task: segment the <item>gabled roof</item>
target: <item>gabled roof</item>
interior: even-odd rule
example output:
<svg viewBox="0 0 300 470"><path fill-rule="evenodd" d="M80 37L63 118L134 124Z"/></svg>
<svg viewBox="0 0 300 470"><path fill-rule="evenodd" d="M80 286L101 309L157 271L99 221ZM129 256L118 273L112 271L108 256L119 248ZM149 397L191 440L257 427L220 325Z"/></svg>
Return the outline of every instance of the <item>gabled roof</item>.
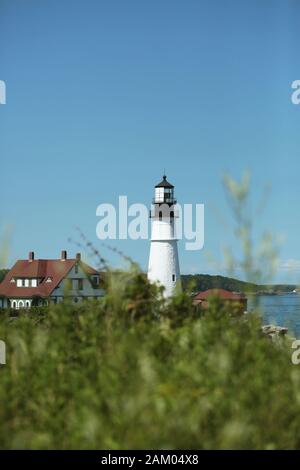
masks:
<svg viewBox="0 0 300 470"><path fill-rule="evenodd" d="M81 261L80 260L80 264L84 272L89 275L98 275L100 274L99 271L98 271L92 267Z"/></svg>
<svg viewBox="0 0 300 470"><path fill-rule="evenodd" d="M50 296L52 292L67 275L74 265L78 262L87 275L100 274L96 270L78 259L58 259L52 260L41 259L37 260L18 260L6 275L0 286L0 296L7 297L27 298L28 297L37 296L46 298ZM36 287L17 287L16 282L10 282L15 278L34 278L43 279L41 283ZM52 282L46 282L48 278L51 278Z"/></svg>
<svg viewBox="0 0 300 470"><path fill-rule="evenodd" d="M223 289L219 289L215 288L217 289L209 289L205 291L201 292L198 293L194 298L194 300L207 300L209 297L216 296L226 300L245 300L245 298L244 294L239 294Z"/></svg>
<svg viewBox="0 0 300 470"><path fill-rule="evenodd" d="M167 178L165 174L163 177L163 180L154 187L157 188L161 187L168 188L174 188L174 186L170 183L168 182L166 178Z"/></svg>

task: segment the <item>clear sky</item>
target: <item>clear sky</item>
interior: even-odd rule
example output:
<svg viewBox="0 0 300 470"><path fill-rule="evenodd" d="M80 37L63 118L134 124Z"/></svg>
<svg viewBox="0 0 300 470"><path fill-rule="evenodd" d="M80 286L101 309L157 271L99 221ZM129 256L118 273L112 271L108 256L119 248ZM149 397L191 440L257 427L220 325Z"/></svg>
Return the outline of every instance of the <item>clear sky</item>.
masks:
<svg viewBox="0 0 300 470"><path fill-rule="evenodd" d="M96 207L103 202L116 203L118 195L128 195L129 203L140 202L150 205L154 185L161 179L164 168L170 181L176 186L176 194L181 203L205 203L205 248L201 251L188 253L180 242L180 259L182 272L225 273L222 253L224 245L230 245L239 254L229 228L224 227L217 212L226 220L232 220L222 185L224 171L239 179L246 168L252 173L252 204L257 204L266 184L272 184L266 207L258 222L257 236L264 228L283 238L277 280L298 282L300 278L300 225L298 211L299 202L300 144L300 107L291 103L291 83L300 78L300 3L296 0L125 0L26 0L0 0L0 77L7 85L7 105L0 105L0 154L1 162L0 209L1 231L11 226L10 262L25 257L32 248L38 257L57 257L62 248L74 253L78 250L67 238L79 238L74 227L78 226L97 247L103 249L96 237ZM119 241L111 244L129 255L146 268L149 250L149 241ZM119 260L104 248L103 254L116 264ZM212 265L208 259L212 254L218 264ZM292 273L286 269L289 265L296 267Z"/></svg>

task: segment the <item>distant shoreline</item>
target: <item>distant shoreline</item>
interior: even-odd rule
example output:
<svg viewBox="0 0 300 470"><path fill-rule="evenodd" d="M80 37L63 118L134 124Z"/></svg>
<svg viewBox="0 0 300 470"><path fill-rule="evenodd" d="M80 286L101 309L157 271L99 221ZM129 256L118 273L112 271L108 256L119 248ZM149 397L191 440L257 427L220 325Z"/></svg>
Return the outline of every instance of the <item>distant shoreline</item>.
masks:
<svg viewBox="0 0 300 470"><path fill-rule="evenodd" d="M294 295L296 294L295 290L299 287L295 284L270 284L262 285L243 281L233 278L219 275L197 274L186 274L181 276L183 288L187 289L189 285L192 285L192 289L197 292L215 288L220 288L235 292L241 292L250 295L260 295L258 296L267 295L285 295L289 294Z"/></svg>
<svg viewBox="0 0 300 470"><path fill-rule="evenodd" d="M295 295L294 289L299 289L299 295L300 293L299 285L293 284L277 284L261 285L253 283L250 283L233 278L219 275L199 274L182 274L181 276L183 288L186 289L190 283L194 284L193 291L198 292L213 288L222 288L234 292L244 293L248 295L256 295L261 296L265 295L274 296L291 294L289 295ZM0 269L0 284L8 270L9 269Z"/></svg>

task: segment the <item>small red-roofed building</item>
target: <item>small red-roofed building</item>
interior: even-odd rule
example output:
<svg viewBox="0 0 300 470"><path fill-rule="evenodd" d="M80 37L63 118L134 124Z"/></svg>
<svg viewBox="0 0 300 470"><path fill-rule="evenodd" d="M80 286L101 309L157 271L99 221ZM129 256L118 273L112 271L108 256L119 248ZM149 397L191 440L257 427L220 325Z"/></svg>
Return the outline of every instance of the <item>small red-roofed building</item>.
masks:
<svg viewBox="0 0 300 470"><path fill-rule="evenodd" d="M247 299L244 294L232 292L224 289L214 288L216 289L210 289L200 292L194 296L193 301L194 305L204 309L209 307L210 300L216 297L220 299L226 304L233 307L241 313L244 313L247 309Z"/></svg>
<svg viewBox="0 0 300 470"><path fill-rule="evenodd" d="M30 252L27 260L18 260L15 264L9 271L0 285L0 308L29 308L34 305L46 305L50 303L61 303L66 295L75 303L88 299L98 298L104 295L102 274L82 261L79 252L74 259L67 259L67 252L63 249L60 259L35 259L34 252Z"/></svg>

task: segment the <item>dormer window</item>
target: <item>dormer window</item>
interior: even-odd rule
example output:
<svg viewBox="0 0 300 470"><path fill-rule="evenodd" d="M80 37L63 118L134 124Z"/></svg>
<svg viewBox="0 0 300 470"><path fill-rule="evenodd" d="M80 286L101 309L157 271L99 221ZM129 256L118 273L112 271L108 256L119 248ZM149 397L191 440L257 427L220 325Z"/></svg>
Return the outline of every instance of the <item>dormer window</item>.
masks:
<svg viewBox="0 0 300 470"><path fill-rule="evenodd" d="M20 278L15 280L11 280L11 282L16 282L18 288L19 287L26 287L24 288L31 287L37 287L38 281L36 278Z"/></svg>

